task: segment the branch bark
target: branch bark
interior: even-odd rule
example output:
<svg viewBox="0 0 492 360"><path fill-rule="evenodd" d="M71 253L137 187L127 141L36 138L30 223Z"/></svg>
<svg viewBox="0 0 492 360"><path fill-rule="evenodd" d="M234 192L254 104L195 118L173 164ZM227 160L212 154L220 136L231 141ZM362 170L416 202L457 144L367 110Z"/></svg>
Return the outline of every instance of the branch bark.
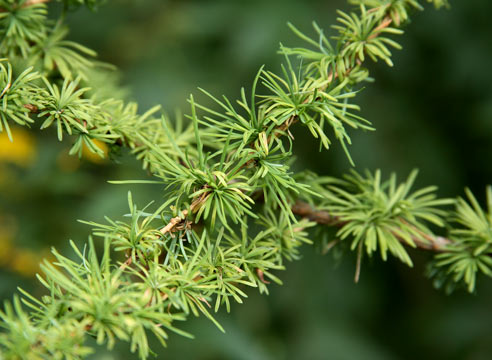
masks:
<svg viewBox="0 0 492 360"><path fill-rule="evenodd" d="M27 0L23 5L22 3L22 7L27 7L32 6L37 4L46 3L50 2L52 0Z"/></svg>
<svg viewBox="0 0 492 360"><path fill-rule="evenodd" d="M291 208L294 214L308 219L321 225L331 226L340 228L347 224L347 221L343 221L340 217L335 216L326 211L315 209L308 203L301 201L297 201ZM419 249L441 252L445 251L447 246L453 244L450 239L432 234L427 234L416 228L403 219L400 219L401 222L411 227L420 234L420 237L416 236L412 236L412 240ZM394 236L404 244L409 245L397 232L392 232Z"/></svg>

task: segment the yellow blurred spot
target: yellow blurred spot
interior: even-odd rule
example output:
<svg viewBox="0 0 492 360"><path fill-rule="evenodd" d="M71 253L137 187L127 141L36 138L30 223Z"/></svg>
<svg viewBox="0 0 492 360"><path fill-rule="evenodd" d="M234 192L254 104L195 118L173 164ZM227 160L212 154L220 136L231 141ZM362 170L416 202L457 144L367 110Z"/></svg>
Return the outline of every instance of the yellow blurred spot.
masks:
<svg viewBox="0 0 492 360"><path fill-rule="evenodd" d="M101 141L94 139L92 139L93 144L98 148L103 151L104 155L104 159L99 155L93 152L84 144L82 150L82 156L86 159L94 163L100 164L101 163L105 162L107 158L109 149L108 148L107 144Z"/></svg>
<svg viewBox="0 0 492 360"><path fill-rule="evenodd" d="M33 251L25 249L16 249L11 255L12 259L9 266L11 270L24 276L31 276L39 272L39 263L41 259L38 252L37 254Z"/></svg>
<svg viewBox="0 0 492 360"><path fill-rule="evenodd" d="M104 158L101 158L97 153L92 152L84 143L82 149L82 157L88 160L93 163L100 164L104 163L107 159L109 149L106 143L94 139L90 141L92 141L96 147L100 149L104 154ZM60 153L57 159L57 163L61 170L67 172L73 172L79 168L81 163L79 159L75 156L70 156L67 148L66 150Z"/></svg>
<svg viewBox="0 0 492 360"><path fill-rule="evenodd" d="M38 273L40 269L39 265L42 259L44 258L51 262L55 260L52 255L47 249L42 249L41 251L15 247L12 241L15 237L18 230L18 225L15 219L8 215L0 215L0 267L7 269L27 277L31 277Z"/></svg>
<svg viewBox="0 0 492 360"><path fill-rule="evenodd" d="M9 162L19 166L28 167L34 162L36 153L35 150L35 139L29 132L22 128L16 127L11 129L12 133L13 141L12 143L5 132L0 133L0 161Z"/></svg>

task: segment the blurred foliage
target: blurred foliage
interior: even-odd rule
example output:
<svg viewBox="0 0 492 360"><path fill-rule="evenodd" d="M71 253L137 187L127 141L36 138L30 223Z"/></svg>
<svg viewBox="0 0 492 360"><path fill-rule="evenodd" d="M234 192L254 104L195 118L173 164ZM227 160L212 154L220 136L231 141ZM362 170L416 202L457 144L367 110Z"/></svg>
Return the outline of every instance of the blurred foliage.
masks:
<svg viewBox="0 0 492 360"><path fill-rule="evenodd" d="M458 294L448 297L434 290L418 271L412 271L392 260L387 264L371 263L356 287L352 281L354 264L347 258L335 269L331 258L318 256L307 246L303 251L304 261L289 263L282 277L285 286L271 288L271 295L266 297L253 292L243 306L234 305L231 313L218 319L228 333L222 334L205 318L189 320L183 327L197 336L193 341L175 335L159 357L182 359L409 359L431 356L435 359L488 359L492 356L491 285L484 281L477 296ZM435 15L431 11L416 15L410 28L402 38L403 51L394 51L394 68L371 64L377 81L360 95L359 104L365 117L371 121L378 131L364 134L353 133L351 152L357 168L382 168L384 172L408 173L415 167L421 168L419 184L439 183L441 197L462 194L465 184L476 194L483 194L483 186L492 181L492 170L485 165L492 156L492 74L488 63L492 53L490 15L492 3L481 0L471 0L466 2L453 2L451 10ZM101 7L95 15L84 8L67 16L71 31L67 38L80 42L97 51L103 61L113 63L121 69L123 82L132 90L132 97L145 107L162 103L168 111L184 106L188 94L200 86L214 93L235 96L238 87L249 84L261 63L275 69L281 61L275 53L279 40L286 45L294 43L294 35L286 29L286 21L294 21L302 31L309 31L312 19L325 28L335 23L335 8L344 8L344 1L208 1L118 0ZM9 297L17 285L32 289L28 281L49 246L55 245L63 253L71 236L75 241L85 239L89 229L75 222L79 218L99 221L105 215L118 217L125 206L126 192L130 187L139 205L162 195L151 186L108 185L106 179L146 178L138 163L124 154L117 165L85 156L81 160L67 156L71 144L56 142L54 133L45 134L13 128L17 141L11 144L2 133L0 144L0 289L3 298ZM320 156L318 148L301 129L294 133L297 142L305 144L294 149L305 160L303 166L328 175L340 175L350 167L341 146ZM124 343L117 354L102 349L92 359L131 358ZM417 269L421 269L427 255L411 251Z"/></svg>

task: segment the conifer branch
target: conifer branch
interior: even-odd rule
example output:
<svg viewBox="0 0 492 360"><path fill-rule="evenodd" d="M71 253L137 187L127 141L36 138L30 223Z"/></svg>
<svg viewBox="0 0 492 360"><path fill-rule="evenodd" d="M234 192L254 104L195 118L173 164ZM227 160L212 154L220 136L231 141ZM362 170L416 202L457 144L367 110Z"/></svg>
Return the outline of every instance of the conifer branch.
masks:
<svg viewBox="0 0 492 360"><path fill-rule="evenodd" d="M487 210L483 210L468 190L466 199L437 199L435 186L412 190L417 173L413 171L404 182L397 182L395 174L383 181L380 171L348 174L343 180L291 171L293 138L290 131L293 123L307 128L320 143L320 148L330 148L333 136L341 144L350 162L348 129L374 130L369 122L358 115L359 107L351 102L369 76L366 59L392 64L390 48L401 48L391 37L403 33L398 27L407 21L411 10L422 8L417 0L353 0L359 7L357 12L339 12L336 35L329 39L315 23L316 38L310 38L291 25L291 29L307 44L307 48L280 47L285 59L281 75L261 68L256 77L248 100L244 88L237 103L202 91L214 101L218 109L206 107L190 97L190 114L171 121L168 116L157 116L158 106L140 115L135 104L114 97L118 85L107 81L104 94L93 93L94 78L102 71L93 51L66 39L66 28L48 22L45 1L27 1L18 25L25 31L8 32L5 24L16 15L11 3L0 3L5 10L0 21L0 56L9 59L0 61L0 129L11 136L10 123L26 126L39 122L42 128L55 127L59 140L68 135L75 139L70 154L81 154L83 146L104 157L92 140L100 140L114 147L128 147L166 190L165 201L152 213L137 207L129 193L129 221L107 220L106 224L91 223L94 237L103 238L102 258L97 256L93 239L89 238L87 253L71 243L79 263L53 251L58 264L43 263L44 278L39 279L50 293L40 301L22 290L22 301L16 296L0 315L5 332L0 335L0 346L13 358L25 353L37 358L83 357L91 351L82 345L87 334L111 347L117 339L131 342L132 350L145 360L149 354L146 332L152 332L164 344L170 331L187 336L174 325L191 314L204 315L222 329L210 312L246 298L245 287L253 287L266 294L269 282L282 283L273 273L284 268L285 261L299 259L299 246L323 241L327 226L337 228L336 241L325 248L346 244L357 256L356 277L358 281L364 257L379 253L384 261L390 254L412 267L412 261L405 246L416 247L437 253L429 270L437 285L451 287L462 286L473 292L478 274L492 275L492 190L487 189ZM66 8L82 4L93 7L102 2L94 0L63 0ZM446 236L436 236L429 228L451 229ZM442 0L430 0L438 7L448 4ZM442 207L454 205L454 212ZM299 68L294 59L301 58ZM25 67L26 61L36 67ZM22 65L22 71L12 71Z"/></svg>
<svg viewBox="0 0 492 360"><path fill-rule="evenodd" d="M299 200L291 207L294 214L307 219L321 225L331 226L340 228L347 224L347 222L340 219L340 217L332 215L327 211L314 209L309 203ZM437 252L442 252L446 251L446 247L453 243L450 239L432 234L427 234L415 228L413 229L420 235L416 236L412 236L412 239L418 248L425 250L429 250ZM400 237L397 232L393 234L404 244L407 244L406 240ZM398 219L403 223L410 225L403 219Z"/></svg>
<svg viewBox="0 0 492 360"><path fill-rule="evenodd" d="M266 138L266 148L268 148L273 141L280 136L287 133L290 138L294 138L290 132L290 127L299 121L299 115L293 115L281 124L277 126L270 136ZM324 91L338 78L339 74L330 70L327 79L320 88L316 88L309 90L311 96L304 99L302 103L304 105L316 100L313 96ZM392 24L393 20L388 14L379 21L375 22L375 24L380 23L370 32L371 34L367 39L368 41L376 39L380 34ZM164 234L182 220L179 218L173 218L169 224L163 229ZM357 66L361 66L364 60L364 55L358 53L355 58L355 63ZM196 207L196 212L203 203L198 198L194 198L192 202ZM348 40L343 43L343 47L347 48L353 45L353 41ZM349 76L354 67L350 67L345 70L344 76L345 78ZM249 147L253 146L254 142L259 140L261 142L260 138L254 139L249 143L245 145ZM372 8L368 13L378 11L378 8ZM184 217L188 216L188 211L183 210ZM250 162L241 166L240 169L252 163ZM387 9L390 7L386 6L384 7ZM205 195L205 192L199 196ZM262 131L259 135L264 134Z"/></svg>

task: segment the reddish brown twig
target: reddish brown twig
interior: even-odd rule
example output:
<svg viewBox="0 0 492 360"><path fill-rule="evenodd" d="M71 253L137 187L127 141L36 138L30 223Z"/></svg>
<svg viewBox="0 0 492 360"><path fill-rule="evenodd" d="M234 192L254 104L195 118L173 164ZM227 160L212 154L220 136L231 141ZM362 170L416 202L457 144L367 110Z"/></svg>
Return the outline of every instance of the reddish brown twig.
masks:
<svg viewBox="0 0 492 360"><path fill-rule="evenodd" d="M27 7L32 6L37 4L46 3L50 2L52 0L28 0L21 5L23 7Z"/></svg>
<svg viewBox="0 0 492 360"><path fill-rule="evenodd" d="M188 210L183 210L182 213L183 217L177 216L171 219L169 223L163 228L160 231L163 235L173 231L173 229L185 219L188 215Z"/></svg>
<svg viewBox="0 0 492 360"><path fill-rule="evenodd" d="M343 221L340 217L335 216L324 210L319 210L315 209L309 204L298 200L291 209L294 214L306 218L319 224L337 227L342 227L347 224L347 221ZM450 239L443 237L425 233L403 219L398 219L420 235L411 237L414 244L419 248L425 250L429 250L437 252L445 251L445 247L453 243ZM392 231L394 236L405 245L409 245L407 241L399 235L396 231Z"/></svg>
<svg viewBox="0 0 492 360"><path fill-rule="evenodd" d="M310 220L319 224L327 225L332 226L340 226L344 224L339 217L331 215L326 211L315 210L312 206L305 202L301 201L297 201L291 208L292 212L297 215L301 217L306 218Z"/></svg>
<svg viewBox="0 0 492 360"><path fill-rule="evenodd" d="M367 40L372 40L378 36L379 36L382 31L386 28L390 26L393 21L391 17L387 16L382 21L373 31L373 33L369 36Z"/></svg>

